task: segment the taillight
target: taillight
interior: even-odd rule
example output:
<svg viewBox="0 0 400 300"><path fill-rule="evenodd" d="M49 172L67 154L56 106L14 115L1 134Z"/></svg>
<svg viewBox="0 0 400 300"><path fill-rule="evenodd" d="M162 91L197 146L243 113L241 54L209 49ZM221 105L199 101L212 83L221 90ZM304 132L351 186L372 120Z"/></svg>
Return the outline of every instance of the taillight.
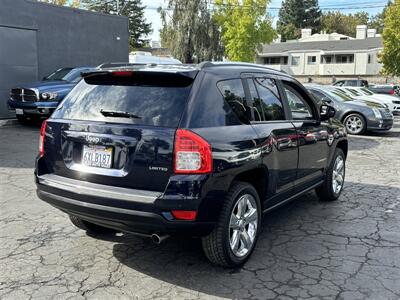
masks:
<svg viewBox="0 0 400 300"><path fill-rule="evenodd" d="M44 155L44 151L45 133L47 125L47 120L44 120L42 123L40 131L39 146L39 152L40 156L42 156Z"/></svg>
<svg viewBox="0 0 400 300"><path fill-rule="evenodd" d="M393 89L392 88L389 92L390 95L394 95L395 94L395 90Z"/></svg>
<svg viewBox="0 0 400 300"><path fill-rule="evenodd" d="M195 211L176 210L175 210L172 210L171 212L175 219L182 220L195 220L196 218L197 212Z"/></svg>
<svg viewBox="0 0 400 300"><path fill-rule="evenodd" d="M200 136L196 134L191 131L183 129L177 129L175 138L174 157L174 172L177 174L199 174L210 173L212 170L212 153L210 144Z"/></svg>

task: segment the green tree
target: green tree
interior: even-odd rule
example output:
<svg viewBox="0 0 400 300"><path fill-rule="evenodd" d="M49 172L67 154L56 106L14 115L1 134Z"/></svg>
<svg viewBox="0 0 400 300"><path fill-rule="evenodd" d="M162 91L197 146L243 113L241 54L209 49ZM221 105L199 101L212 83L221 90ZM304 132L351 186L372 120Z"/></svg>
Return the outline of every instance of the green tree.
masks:
<svg viewBox="0 0 400 300"><path fill-rule="evenodd" d="M169 0L167 9L160 10L162 25L160 32L161 44L171 50L173 56L185 63L200 62L206 60L222 60L223 48L221 44L221 38L219 28L212 15L209 1L205 0ZM173 13L170 15L170 10Z"/></svg>
<svg viewBox="0 0 400 300"><path fill-rule="evenodd" d="M281 7L279 11L279 19L277 23L277 31L281 36L283 41L300 37L300 32L302 28L311 28L314 33L320 31L321 25L321 12L318 4L318 0L284 0Z"/></svg>
<svg viewBox="0 0 400 300"><path fill-rule="evenodd" d="M400 0L395 0L394 4L388 6L385 12L384 24L385 24L382 35L383 39L383 51L380 56L381 61L383 64L383 72L388 75L396 76L400 76L400 10Z"/></svg>
<svg viewBox="0 0 400 300"><path fill-rule="evenodd" d="M151 23L147 23L144 16L144 12L145 6L142 5L141 0L81 0L81 2L85 8L94 11L111 14L117 14L127 16L129 20L129 30L130 36L129 41L130 49L132 50L143 47L148 45L149 41L148 36L152 31L151 27Z"/></svg>
<svg viewBox="0 0 400 300"><path fill-rule="evenodd" d="M369 22L368 21L368 26L369 28L373 28L377 30L377 33L381 34L383 32L384 26L384 12L382 12L375 15L376 16L371 16Z"/></svg>
<svg viewBox="0 0 400 300"><path fill-rule="evenodd" d="M377 33L382 33L384 28L384 22L385 14L387 10L388 7L392 5L392 3L393 2L389 1L386 6L381 13L376 14L375 16L371 16L368 25L369 27L377 29Z"/></svg>
<svg viewBox="0 0 400 300"><path fill-rule="evenodd" d="M232 61L238 61L253 62L255 57L256 52L262 43L271 43L276 34L272 27L271 19L267 14L267 5L270 0L215 0L215 18L221 29L223 42L225 49L225 54L228 59Z"/></svg>
<svg viewBox="0 0 400 300"><path fill-rule="evenodd" d="M369 17L368 13L364 12L358 12L354 14L350 14L346 15L338 11L334 12L329 11L329 12L323 14L321 18L321 24L322 22L321 28L328 33L332 33L334 32L350 36L355 37L356 33L356 25L367 25L369 22Z"/></svg>

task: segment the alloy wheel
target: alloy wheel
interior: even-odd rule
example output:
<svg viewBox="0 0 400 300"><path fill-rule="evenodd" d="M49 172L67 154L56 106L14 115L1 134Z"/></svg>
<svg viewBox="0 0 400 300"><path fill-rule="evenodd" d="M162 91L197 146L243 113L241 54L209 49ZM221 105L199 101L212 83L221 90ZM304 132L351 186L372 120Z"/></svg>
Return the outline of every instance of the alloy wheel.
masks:
<svg viewBox="0 0 400 300"><path fill-rule="evenodd" d="M352 115L346 119L345 125L348 132L352 134L358 134L362 132L364 128L363 129L364 125L363 121L360 116Z"/></svg>
<svg viewBox="0 0 400 300"><path fill-rule="evenodd" d="M339 155L336 158L333 169L332 184L332 188L334 193L336 194L340 193L340 192L343 187L344 179L345 165L343 157Z"/></svg>
<svg viewBox="0 0 400 300"><path fill-rule="evenodd" d="M229 227L229 240L231 249L234 255L238 257L243 257L251 250L255 240L257 234L258 218L258 214L256 202L255 198L249 194L243 194L238 200L235 205L233 210L232 210Z"/></svg>

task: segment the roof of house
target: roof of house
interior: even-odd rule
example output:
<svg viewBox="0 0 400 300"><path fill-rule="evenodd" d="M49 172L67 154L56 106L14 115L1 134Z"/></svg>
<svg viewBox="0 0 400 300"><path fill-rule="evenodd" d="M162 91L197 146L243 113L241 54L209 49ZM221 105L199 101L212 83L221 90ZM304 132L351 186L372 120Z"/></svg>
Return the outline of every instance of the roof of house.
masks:
<svg viewBox="0 0 400 300"><path fill-rule="evenodd" d="M308 51L313 50L328 51L341 51L364 50L382 48L383 46L381 37L375 37L373 38L360 39L344 40L324 41L306 42L298 42L278 43L266 45L263 45L262 50L258 53L261 55L276 53L283 53L293 51Z"/></svg>

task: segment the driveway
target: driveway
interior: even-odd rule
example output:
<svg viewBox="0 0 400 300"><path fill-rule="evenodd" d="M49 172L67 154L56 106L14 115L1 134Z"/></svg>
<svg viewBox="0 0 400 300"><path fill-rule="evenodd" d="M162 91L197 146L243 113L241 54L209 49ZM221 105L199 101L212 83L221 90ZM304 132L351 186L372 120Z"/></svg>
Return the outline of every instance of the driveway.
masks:
<svg viewBox="0 0 400 300"><path fill-rule="evenodd" d="M111 236L89 236L71 225L66 215L37 199L33 177L34 158L38 147L38 128L17 126L0 127L0 299L7 299L155 299L217 299L221 298L254 299L400 299L400 118L396 118L394 129L388 133L357 137L351 137L345 188L339 200L332 203L319 202L314 193L310 193L279 209L265 215L260 238L252 257L243 268L232 270L212 266L203 255L198 239L172 238L158 246L145 239L126 234Z"/></svg>

